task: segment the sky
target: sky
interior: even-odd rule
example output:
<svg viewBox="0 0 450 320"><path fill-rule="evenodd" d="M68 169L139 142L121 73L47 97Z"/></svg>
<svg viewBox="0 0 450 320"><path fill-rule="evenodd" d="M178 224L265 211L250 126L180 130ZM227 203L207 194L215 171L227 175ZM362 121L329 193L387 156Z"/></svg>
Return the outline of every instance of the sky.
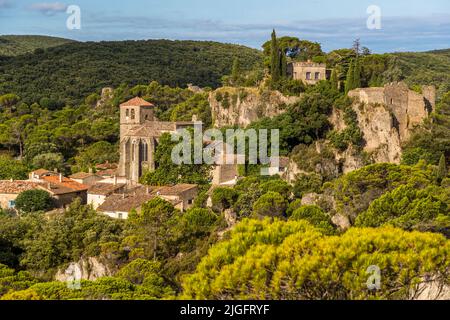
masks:
<svg viewBox="0 0 450 320"><path fill-rule="evenodd" d="M362 44L377 53L403 51L423 51L450 48L450 0L267 0L122 0L70 0L66 1L0 0L0 34L25 34L57 36L82 41L139 40L143 39L208 40L246 45L251 47L258 48L269 39L272 29L276 29L278 36L288 35L321 43L324 50L329 51L340 48L350 48L354 39L360 38ZM70 15L66 11L69 5L77 5L80 9L81 29L69 30L65 24ZM368 29L367 24L370 15L367 11L368 7L374 5L380 9L381 29Z"/></svg>

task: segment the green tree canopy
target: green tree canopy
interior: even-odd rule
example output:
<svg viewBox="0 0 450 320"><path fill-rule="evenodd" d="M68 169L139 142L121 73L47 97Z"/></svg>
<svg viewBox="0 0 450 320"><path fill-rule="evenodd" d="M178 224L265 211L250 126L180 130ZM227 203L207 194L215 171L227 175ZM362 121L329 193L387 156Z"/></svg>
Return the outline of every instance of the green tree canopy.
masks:
<svg viewBox="0 0 450 320"><path fill-rule="evenodd" d="M54 206L53 198L51 196L47 191L41 190L29 190L21 193L17 196L16 201L16 208L20 213L25 214L41 211L47 211L53 208Z"/></svg>
<svg viewBox="0 0 450 320"><path fill-rule="evenodd" d="M182 299L280 299L293 300L316 299L411 299L418 296L420 289L416 284L424 282L427 275L432 276L441 287L449 284L450 242L443 236L429 233L409 232L394 228L360 229L351 229L341 236L326 236L318 230L305 221L271 221L267 219L263 221L245 220L235 227L228 240L216 244L202 260L194 273L184 278ZM370 266L376 266L380 269L382 282L380 290L374 291L368 290L367 284L372 274L366 272ZM414 268L404 267L414 265Z"/></svg>

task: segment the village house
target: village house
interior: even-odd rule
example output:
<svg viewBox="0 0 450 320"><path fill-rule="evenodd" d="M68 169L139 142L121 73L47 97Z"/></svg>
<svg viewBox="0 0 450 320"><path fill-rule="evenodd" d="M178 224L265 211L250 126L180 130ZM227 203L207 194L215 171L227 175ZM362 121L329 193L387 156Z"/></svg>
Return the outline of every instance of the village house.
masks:
<svg viewBox="0 0 450 320"><path fill-rule="evenodd" d="M26 191L38 189L40 183L30 181L18 180L0 180L0 209L14 210L16 205L15 201L19 194Z"/></svg>
<svg viewBox="0 0 450 320"><path fill-rule="evenodd" d="M105 179L101 176L93 173L92 172L88 173L82 172L78 172L68 177L71 179L81 184L87 185L90 186L95 185L98 181Z"/></svg>
<svg viewBox="0 0 450 320"><path fill-rule="evenodd" d="M130 212L133 210L140 212L143 204L157 197L159 197L169 202L177 209L181 211L184 211L192 207L195 199L198 193L198 185L179 184L179 185L163 187L153 187L139 186L120 194L113 194L107 197L105 201L96 210L113 218L120 219L127 219Z"/></svg>
<svg viewBox="0 0 450 320"><path fill-rule="evenodd" d="M95 165L96 174L104 178L112 178L118 175L118 164L116 163L111 163L107 161L104 163Z"/></svg>
<svg viewBox="0 0 450 320"><path fill-rule="evenodd" d="M63 208L71 204L75 199L79 198L82 204L87 204L87 191L89 186L79 183L74 180L65 177L60 173L49 171L44 169L40 169L29 173L29 181L38 183L38 188L42 189L50 193L50 194L54 199L55 206L58 208Z"/></svg>
<svg viewBox="0 0 450 320"><path fill-rule="evenodd" d="M326 64L318 63L314 63L309 60L305 62L293 62L289 63L287 68L287 72L290 77L295 80L300 80L306 84L314 85L318 83L319 81L327 79L328 75L326 67Z"/></svg>
<svg viewBox="0 0 450 320"><path fill-rule="evenodd" d="M88 190L87 195L87 203L93 207L93 209L96 209L105 202L108 197L114 194L124 193L127 185L124 183L105 183L101 182L91 186Z"/></svg>
<svg viewBox="0 0 450 320"><path fill-rule="evenodd" d="M0 204L1 208L14 210L16 205L15 201L19 194L26 191L35 190L43 190L49 193L53 199L56 208L64 208L72 203L75 199L79 198L84 205L86 203L88 186L79 183L71 179L64 177L60 174L46 170L40 169L30 173L30 180L4 180L0 181Z"/></svg>
<svg viewBox="0 0 450 320"><path fill-rule="evenodd" d="M176 184L178 185L161 187L156 190L156 194L162 198L169 201L177 202L176 208L182 211L184 211L192 207L194 203L194 201L198 194L198 186L191 184Z"/></svg>

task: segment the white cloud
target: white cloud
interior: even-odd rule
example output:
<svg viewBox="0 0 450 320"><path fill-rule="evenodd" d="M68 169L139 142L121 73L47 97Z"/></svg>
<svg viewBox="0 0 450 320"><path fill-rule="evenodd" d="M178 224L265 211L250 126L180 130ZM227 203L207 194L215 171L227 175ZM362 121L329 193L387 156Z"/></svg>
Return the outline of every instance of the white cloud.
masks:
<svg viewBox="0 0 450 320"><path fill-rule="evenodd" d="M35 3L31 5L30 5L29 9L32 10L40 12L46 15L53 15L60 12L65 12L67 9L67 5L63 3L57 2L47 3L49 2L42 2L40 3Z"/></svg>

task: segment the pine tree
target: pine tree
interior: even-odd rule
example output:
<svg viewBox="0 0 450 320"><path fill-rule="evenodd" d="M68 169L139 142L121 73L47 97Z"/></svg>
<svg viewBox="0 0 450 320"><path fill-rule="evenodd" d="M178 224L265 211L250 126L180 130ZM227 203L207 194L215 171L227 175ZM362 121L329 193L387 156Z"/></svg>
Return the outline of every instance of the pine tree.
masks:
<svg viewBox="0 0 450 320"><path fill-rule="evenodd" d="M354 66L353 59L350 63L350 65L347 74L345 86L345 92L346 94L351 90L353 89L354 79Z"/></svg>
<svg viewBox="0 0 450 320"><path fill-rule="evenodd" d="M274 29L272 34L271 51L271 71L272 79L273 83L277 83L279 81L280 75L280 54L277 39L275 30Z"/></svg>
<svg viewBox="0 0 450 320"><path fill-rule="evenodd" d="M239 58L235 58L233 62L232 70L231 79L233 85L238 85L239 80L241 71L240 68Z"/></svg>
<svg viewBox="0 0 450 320"><path fill-rule="evenodd" d="M440 159L437 171L437 178L439 183L445 178L447 177L447 172L446 159L444 154L442 154Z"/></svg>
<svg viewBox="0 0 450 320"><path fill-rule="evenodd" d="M354 67L354 72L352 89L360 88L362 87L361 78L361 67L359 59L356 59L356 61Z"/></svg>
<svg viewBox="0 0 450 320"><path fill-rule="evenodd" d="M333 89L338 89L338 81L336 68L334 68L331 74L330 81L331 85Z"/></svg>

